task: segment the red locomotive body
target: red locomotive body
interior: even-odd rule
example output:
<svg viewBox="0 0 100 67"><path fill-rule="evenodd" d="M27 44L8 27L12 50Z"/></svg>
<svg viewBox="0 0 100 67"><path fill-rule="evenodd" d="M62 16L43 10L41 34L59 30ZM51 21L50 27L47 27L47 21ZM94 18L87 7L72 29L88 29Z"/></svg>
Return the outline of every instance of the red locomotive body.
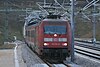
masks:
<svg viewBox="0 0 100 67"><path fill-rule="evenodd" d="M26 28L26 32L25 39L29 46L36 52L40 55L47 57L55 58L64 59L65 59L65 58L70 56L70 50L71 52L70 46L71 40L71 36L70 23L68 21L60 19L45 19L40 22L35 24L33 24L28 25L24 28Z"/></svg>

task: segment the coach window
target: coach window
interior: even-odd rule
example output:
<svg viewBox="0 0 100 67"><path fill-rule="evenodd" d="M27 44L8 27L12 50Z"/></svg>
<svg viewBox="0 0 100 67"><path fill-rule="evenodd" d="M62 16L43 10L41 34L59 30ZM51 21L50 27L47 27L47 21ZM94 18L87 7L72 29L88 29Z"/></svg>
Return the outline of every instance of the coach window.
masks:
<svg viewBox="0 0 100 67"><path fill-rule="evenodd" d="M28 31L28 37L30 37L30 31Z"/></svg>
<svg viewBox="0 0 100 67"><path fill-rule="evenodd" d="M31 32L31 37L34 37L34 33L35 33L33 29Z"/></svg>
<svg viewBox="0 0 100 67"><path fill-rule="evenodd" d="M25 36L27 36L27 31L25 31Z"/></svg>

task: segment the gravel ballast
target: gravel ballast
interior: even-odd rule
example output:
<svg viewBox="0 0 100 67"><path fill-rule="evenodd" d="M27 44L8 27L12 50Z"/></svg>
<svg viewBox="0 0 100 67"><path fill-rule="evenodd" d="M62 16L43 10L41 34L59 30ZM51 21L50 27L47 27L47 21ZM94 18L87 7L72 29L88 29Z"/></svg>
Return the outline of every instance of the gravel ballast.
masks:
<svg viewBox="0 0 100 67"><path fill-rule="evenodd" d="M83 67L100 67L100 60L98 60L85 56L84 56L80 54L75 53L75 59L74 63L79 65Z"/></svg>

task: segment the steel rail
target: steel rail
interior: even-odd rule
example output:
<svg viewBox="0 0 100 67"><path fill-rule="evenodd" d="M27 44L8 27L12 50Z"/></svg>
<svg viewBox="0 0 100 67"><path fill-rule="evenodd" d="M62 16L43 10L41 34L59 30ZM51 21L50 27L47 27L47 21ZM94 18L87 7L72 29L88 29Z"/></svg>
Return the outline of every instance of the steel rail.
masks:
<svg viewBox="0 0 100 67"><path fill-rule="evenodd" d="M75 48L76 49L75 52L80 54L88 56L96 59L100 60L100 55L90 52L83 50Z"/></svg>
<svg viewBox="0 0 100 67"><path fill-rule="evenodd" d="M92 49L95 50L100 51L100 47L92 46L84 44L76 43L78 44L74 44L81 47Z"/></svg>
<svg viewBox="0 0 100 67"><path fill-rule="evenodd" d="M87 43L93 43L91 42L90 42L87 40L88 41L84 40L79 40L75 39L75 41ZM96 42L96 44L100 44L100 42Z"/></svg>

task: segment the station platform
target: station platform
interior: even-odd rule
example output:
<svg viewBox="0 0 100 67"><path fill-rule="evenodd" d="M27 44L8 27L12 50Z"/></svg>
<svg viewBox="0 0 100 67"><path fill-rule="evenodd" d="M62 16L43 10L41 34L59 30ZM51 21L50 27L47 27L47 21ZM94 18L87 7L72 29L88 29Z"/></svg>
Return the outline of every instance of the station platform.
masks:
<svg viewBox="0 0 100 67"><path fill-rule="evenodd" d="M0 50L0 67L15 67L14 58L14 53L13 49L3 49L5 50Z"/></svg>
<svg viewBox="0 0 100 67"><path fill-rule="evenodd" d="M0 52L0 67L27 67L25 63L24 64L23 60L21 56L21 52L19 52L17 53L18 57L16 59L15 54L15 53L14 49L1 49ZM18 60L18 62L15 61ZM18 49L18 51L19 51L19 50Z"/></svg>

